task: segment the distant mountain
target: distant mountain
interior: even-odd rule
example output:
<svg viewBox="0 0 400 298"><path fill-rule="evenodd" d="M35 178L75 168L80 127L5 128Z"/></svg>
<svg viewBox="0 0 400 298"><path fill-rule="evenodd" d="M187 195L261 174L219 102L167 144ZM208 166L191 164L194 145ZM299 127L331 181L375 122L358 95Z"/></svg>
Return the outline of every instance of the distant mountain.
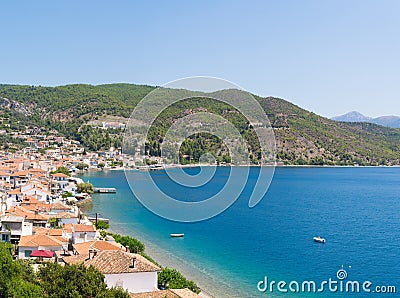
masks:
<svg viewBox="0 0 400 298"><path fill-rule="evenodd" d="M334 117L331 118L331 120L346 122L370 122L373 118L365 116L362 114L356 111L351 111L353 112L346 113L346 114Z"/></svg>
<svg viewBox="0 0 400 298"><path fill-rule="evenodd" d="M400 128L400 117L396 116L383 116L373 119L373 123L380 125L389 127L394 128Z"/></svg>
<svg viewBox="0 0 400 298"><path fill-rule="evenodd" d="M339 116L332 117L331 120L345 122L367 122L372 123L383 126L394 128L400 128L400 117L396 116L383 116L375 118L369 117L355 111L353 111L346 114Z"/></svg>

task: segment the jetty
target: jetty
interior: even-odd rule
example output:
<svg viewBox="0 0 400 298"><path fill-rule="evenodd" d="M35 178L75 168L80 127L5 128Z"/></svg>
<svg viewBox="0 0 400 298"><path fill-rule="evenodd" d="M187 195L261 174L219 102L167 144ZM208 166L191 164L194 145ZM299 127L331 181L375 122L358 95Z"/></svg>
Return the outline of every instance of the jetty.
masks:
<svg viewBox="0 0 400 298"><path fill-rule="evenodd" d="M116 188L109 188L101 187L97 187L95 188L94 189L94 193L116 193Z"/></svg>
<svg viewBox="0 0 400 298"><path fill-rule="evenodd" d="M94 223L95 223L97 219L97 221L102 221L107 223L108 224L110 223L110 219L106 218L104 218L98 217L96 220L96 217L87 217L88 220Z"/></svg>

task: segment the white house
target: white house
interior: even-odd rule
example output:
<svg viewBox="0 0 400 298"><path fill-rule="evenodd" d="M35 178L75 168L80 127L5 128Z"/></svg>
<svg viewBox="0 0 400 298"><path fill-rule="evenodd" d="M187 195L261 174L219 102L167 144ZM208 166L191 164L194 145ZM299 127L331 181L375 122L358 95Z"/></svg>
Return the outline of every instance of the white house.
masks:
<svg viewBox="0 0 400 298"><path fill-rule="evenodd" d="M23 259L30 258L31 253L36 250L49 250L54 252L56 251L60 251L67 247L68 243L68 239L58 236L43 235L39 234L28 236L22 236L19 243L18 250L18 258Z"/></svg>
<svg viewBox="0 0 400 298"><path fill-rule="evenodd" d="M2 171L0 171L0 180L5 182L10 183L10 174Z"/></svg>
<svg viewBox="0 0 400 298"><path fill-rule="evenodd" d="M68 177L66 174L60 173L56 173L52 175L51 187L53 191L63 191L67 189L69 185Z"/></svg>
<svg viewBox="0 0 400 298"><path fill-rule="evenodd" d="M131 293L142 293L156 291L158 288L158 281L157 276L161 269L157 266L139 254L134 254L119 250L104 250L106 251L94 252L88 255L78 255L64 258L64 262L67 264L84 263L88 268L91 264L105 275L105 281L108 287L121 287Z"/></svg>
<svg viewBox="0 0 400 298"><path fill-rule="evenodd" d="M89 241L97 239L96 238L96 229L93 225L77 224L73 224L72 227L72 243L80 243Z"/></svg>
<svg viewBox="0 0 400 298"><path fill-rule="evenodd" d="M61 212L56 214L52 217L54 217L60 220L61 224L61 225L68 224L78 224L79 222L79 220L78 216L73 213L67 212Z"/></svg>
<svg viewBox="0 0 400 298"><path fill-rule="evenodd" d="M36 198L40 201L49 201L51 193L45 190L30 184L27 185L22 187L21 188L21 193L26 196L31 196Z"/></svg>
<svg viewBox="0 0 400 298"><path fill-rule="evenodd" d="M74 211L72 209L72 207L67 206L59 202L56 202L52 204L50 208L50 212L58 213Z"/></svg>
<svg viewBox="0 0 400 298"><path fill-rule="evenodd" d="M3 215L0 220L1 222L0 235L1 233L0 240L6 242L17 243L22 236L32 235L32 230L33 226L31 222L26 222L24 217L20 216L10 215Z"/></svg>

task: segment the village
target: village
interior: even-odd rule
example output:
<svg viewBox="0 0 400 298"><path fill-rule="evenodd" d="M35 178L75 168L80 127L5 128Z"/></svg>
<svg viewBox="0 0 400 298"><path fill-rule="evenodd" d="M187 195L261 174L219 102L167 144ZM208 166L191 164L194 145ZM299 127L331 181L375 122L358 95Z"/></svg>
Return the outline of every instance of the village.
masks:
<svg viewBox="0 0 400 298"><path fill-rule="evenodd" d="M87 267L93 266L104 275L107 288L120 287L127 291L131 297L200 297L187 288L179 289L168 289L168 285L160 285L158 278L161 268L138 253L131 252L128 246L121 245L110 235L105 236L101 229L96 228L96 220L87 217L78 206L80 202L88 199L94 187L74 175L89 170L121 169L124 165L124 156L119 149L112 148L105 152L86 152L84 147L77 141L66 139L55 134L41 135L32 133L28 135L19 134L15 137L24 139L28 147L0 151L0 241L12 243L15 259L26 259L33 260L35 269L48 261L67 266L74 264L83 264Z"/></svg>

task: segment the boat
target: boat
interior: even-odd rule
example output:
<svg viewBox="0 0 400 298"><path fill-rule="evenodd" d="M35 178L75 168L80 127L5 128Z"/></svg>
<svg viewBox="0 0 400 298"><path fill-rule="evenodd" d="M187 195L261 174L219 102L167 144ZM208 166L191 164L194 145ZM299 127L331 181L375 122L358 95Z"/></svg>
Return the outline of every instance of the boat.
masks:
<svg viewBox="0 0 400 298"><path fill-rule="evenodd" d="M180 234L170 234L170 238L171 237L173 238L184 237L184 234L182 233L178 233Z"/></svg>
<svg viewBox="0 0 400 298"><path fill-rule="evenodd" d="M322 243L326 243L326 239L324 238L322 238L319 236L315 237L313 237L314 242Z"/></svg>

